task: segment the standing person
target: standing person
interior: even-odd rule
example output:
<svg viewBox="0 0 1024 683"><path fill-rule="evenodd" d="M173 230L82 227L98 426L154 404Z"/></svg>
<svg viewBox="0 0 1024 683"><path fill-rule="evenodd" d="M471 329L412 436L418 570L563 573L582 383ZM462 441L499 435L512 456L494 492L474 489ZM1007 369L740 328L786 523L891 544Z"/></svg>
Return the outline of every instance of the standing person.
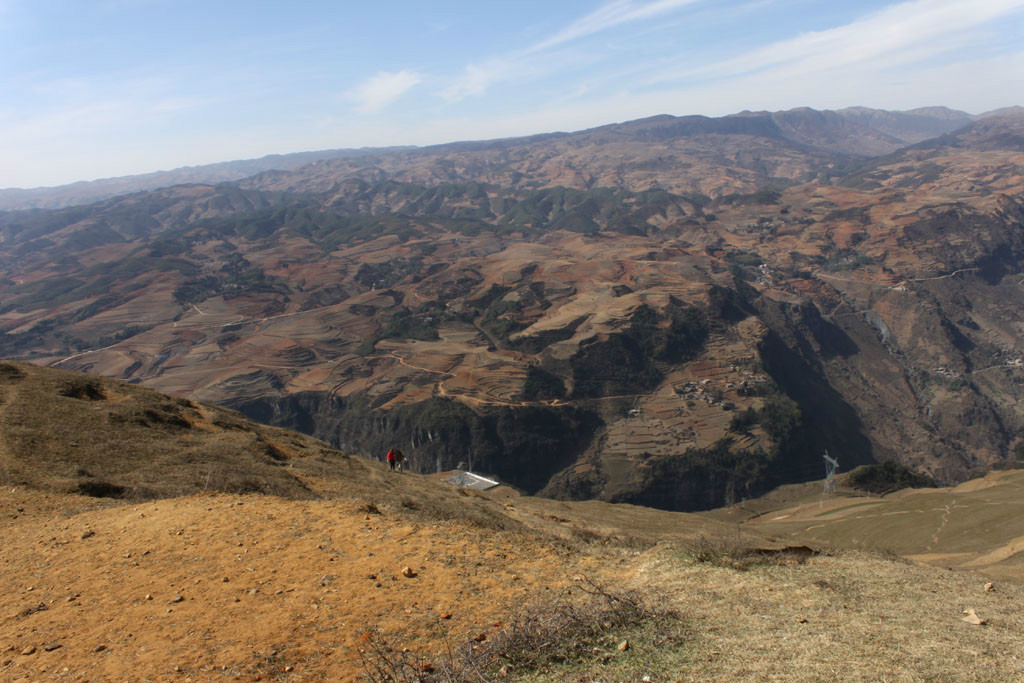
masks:
<svg viewBox="0 0 1024 683"><path fill-rule="evenodd" d="M395 471L396 461L396 453L394 449L390 449L386 456L386 460L388 464L391 471Z"/></svg>
<svg viewBox="0 0 1024 683"><path fill-rule="evenodd" d="M405 457L404 453L400 450L395 450L395 458L398 471L400 472L404 471L404 465Z"/></svg>

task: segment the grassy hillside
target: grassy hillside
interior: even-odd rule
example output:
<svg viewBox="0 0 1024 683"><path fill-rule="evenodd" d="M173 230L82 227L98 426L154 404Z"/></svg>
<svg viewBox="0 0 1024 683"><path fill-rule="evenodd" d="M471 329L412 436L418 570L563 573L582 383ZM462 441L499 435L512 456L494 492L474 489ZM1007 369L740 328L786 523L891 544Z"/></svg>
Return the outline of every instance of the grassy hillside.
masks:
<svg viewBox="0 0 1024 683"><path fill-rule="evenodd" d="M346 456L309 438L247 422L236 414L107 380L8 363L1 365L0 450L5 478L0 493L0 680L385 681L748 681L925 681L1024 680L1024 669L1016 657L1024 627L1024 588L1002 580L986 591L984 576L920 565L888 553L843 550L842 520L858 517L854 504L869 503L898 513L936 495L949 502L947 528L969 528L981 510L1006 510L1019 479L1009 472L953 490L841 501L810 514L820 495L809 489L777 491L764 500L762 512L803 503L799 525L761 515L767 525L737 524L758 506L697 516L594 501L574 503L524 497L506 486L484 494L459 490L433 477L388 472L384 464ZM836 544L802 548L802 535L832 533ZM878 529L908 515L875 516L870 528ZM939 534L938 551L969 533ZM100 498L90 480L123 489ZM962 622L964 609L974 609L987 626ZM222 477L194 477L217 466ZM240 480L253 485L227 493Z"/></svg>
<svg viewBox="0 0 1024 683"><path fill-rule="evenodd" d="M1024 582L1024 507L1024 470L993 472L982 479L972 480L953 488L908 489L883 496L854 495L853 489L836 496L823 497L820 493L780 505L750 521L749 526L764 533L775 534L809 543L883 551L942 567L977 570L999 579Z"/></svg>

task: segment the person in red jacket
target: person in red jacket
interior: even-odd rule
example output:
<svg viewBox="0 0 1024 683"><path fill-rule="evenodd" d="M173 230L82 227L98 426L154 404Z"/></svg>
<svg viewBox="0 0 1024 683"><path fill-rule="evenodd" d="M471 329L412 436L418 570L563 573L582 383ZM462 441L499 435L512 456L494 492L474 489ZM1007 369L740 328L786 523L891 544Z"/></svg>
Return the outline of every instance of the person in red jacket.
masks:
<svg viewBox="0 0 1024 683"><path fill-rule="evenodd" d="M396 461L396 454L394 449L390 449L386 456L386 460L388 464L391 471L395 471Z"/></svg>

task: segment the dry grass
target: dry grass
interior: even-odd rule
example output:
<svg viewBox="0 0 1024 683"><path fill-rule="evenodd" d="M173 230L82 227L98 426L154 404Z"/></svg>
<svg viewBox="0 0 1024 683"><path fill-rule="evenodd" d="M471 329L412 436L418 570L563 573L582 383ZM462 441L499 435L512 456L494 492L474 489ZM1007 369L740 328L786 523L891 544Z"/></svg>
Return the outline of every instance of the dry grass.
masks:
<svg viewBox="0 0 1024 683"><path fill-rule="evenodd" d="M596 675L606 676L617 669L632 668L638 658L635 645L630 653L630 639L657 630L663 634L658 643L679 645L681 629L678 616L661 608L651 609L637 591L614 591L579 576L579 583L560 591L553 597L538 597L517 611L495 633L484 632L455 648L449 647L441 662L435 662L406 648L396 649L377 633L364 634L360 655L366 680L375 683L486 683L500 679L528 680L557 672L561 680L591 679Z"/></svg>
<svg viewBox="0 0 1024 683"><path fill-rule="evenodd" d="M306 437L256 425L227 410L169 397L150 390L110 380L24 364L2 363L13 370L0 373L0 464L5 482L53 492L80 493L97 497L138 501L210 491L237 493L255 492L309 500L314 496L288 466L326 451L325 444Z"/></svg>
<svg viewBox="0 0 1024 683"><path fill-rule="evenodd" d="M694 561L672 548L663 547L645 556L638 573L649 590L663 596L666 606L681 611L699 635L677 669L672 681L782 681L797 683L831 680L905 683L1024 680L1024 658L1018 654L1022 645L1024 590L1014 585L999 586L996 592L985 592L983 577L940 570L867 553L841 552L818 555L801 564L769 563L741 570ZM981 628L961 621L963 609L975 608L990 624Z"/></svg>
<svg viewBox="0 0 1024 683"><path fill-rule="evenodd" d="M944 568L952 567L977 570L997 579L1024 581L1024 570L1017 556L1024 548L1024 473L1017 471L995 472L979 480L970 481L954 488L910 490L867 501L837 496L814 503L788 504L783 500L776 510L753 520L743 528L809 543L886 552L931 563Z"/></svg>
<svg viewBox="0 0 1024 683"><path fill-rule="evenodd" d="M679 546L683 557L693 562L744 571L758 566L786 564L799 564L820 552L805 546L796 546L766 547L765 539L749 534L741 533L738 528L736 534L700 535L696 539L683 543Z"/></svg>

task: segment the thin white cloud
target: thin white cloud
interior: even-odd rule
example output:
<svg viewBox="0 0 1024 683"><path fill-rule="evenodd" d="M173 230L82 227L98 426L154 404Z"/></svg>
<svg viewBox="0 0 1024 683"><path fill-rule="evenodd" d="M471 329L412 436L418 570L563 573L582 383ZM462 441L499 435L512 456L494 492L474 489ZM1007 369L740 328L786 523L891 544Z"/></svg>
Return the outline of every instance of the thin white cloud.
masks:
<svg viewBox="0 0 1024 683"><path fill-rule="evenodd" d="M575 40L581 39L623 24L653 18L676 10L701 0L656 0L652 2L640 3L629 0L614 0L603 5L596 10L578 19L546 38L519 51L466 66L460 76L440 93L448 102L456 102L471 96L483 94L488 88L497 83L521 76L525 70L536 66L540 54Z"/></svg>
<svg viewBox="0 0 1024 683"><path fill-rule="evenodd" d="M630 22L647 19L676 10L684 6L692 4L700 0L659 0L642 4L626 0L616 0L605 5L573 22L561 30L526 49L527 53L544 50Z"/></svg>
<svg viewBox="0 0 1024 683"><path fill-rule="evenodd" d="M474 64L466 66L462 75L441 92L441 96L449 102L457 102L467 97L482 94L493 84L521 71L522 59L518 57L509 57L502 59L492 59L480 64Z"/></svg>
<svg viewBox="0 0 1024 683"><path fill-rule="evenodd" d="M354 103L354 109L361 113L368 114L377 112L395 101L410 89L422 81L422 77L418 73L408 70L403 70L396 72L379 72L354 88L349 93L349 97Z"/></svg>
<svg viewBox="0 0 1024 683"><path fill-rule="evenodd" d="M919 60L955 49L959 41L967 39L967 32L1023 7L1024 0L914 0L885 8L845 25L821 31L811 32L755 49L733 58L697 68L687 67L666 72L647 81L651 84L686 78L725 78L770 70L784 70L791 76L884 59L888 66Z"/></svg>

